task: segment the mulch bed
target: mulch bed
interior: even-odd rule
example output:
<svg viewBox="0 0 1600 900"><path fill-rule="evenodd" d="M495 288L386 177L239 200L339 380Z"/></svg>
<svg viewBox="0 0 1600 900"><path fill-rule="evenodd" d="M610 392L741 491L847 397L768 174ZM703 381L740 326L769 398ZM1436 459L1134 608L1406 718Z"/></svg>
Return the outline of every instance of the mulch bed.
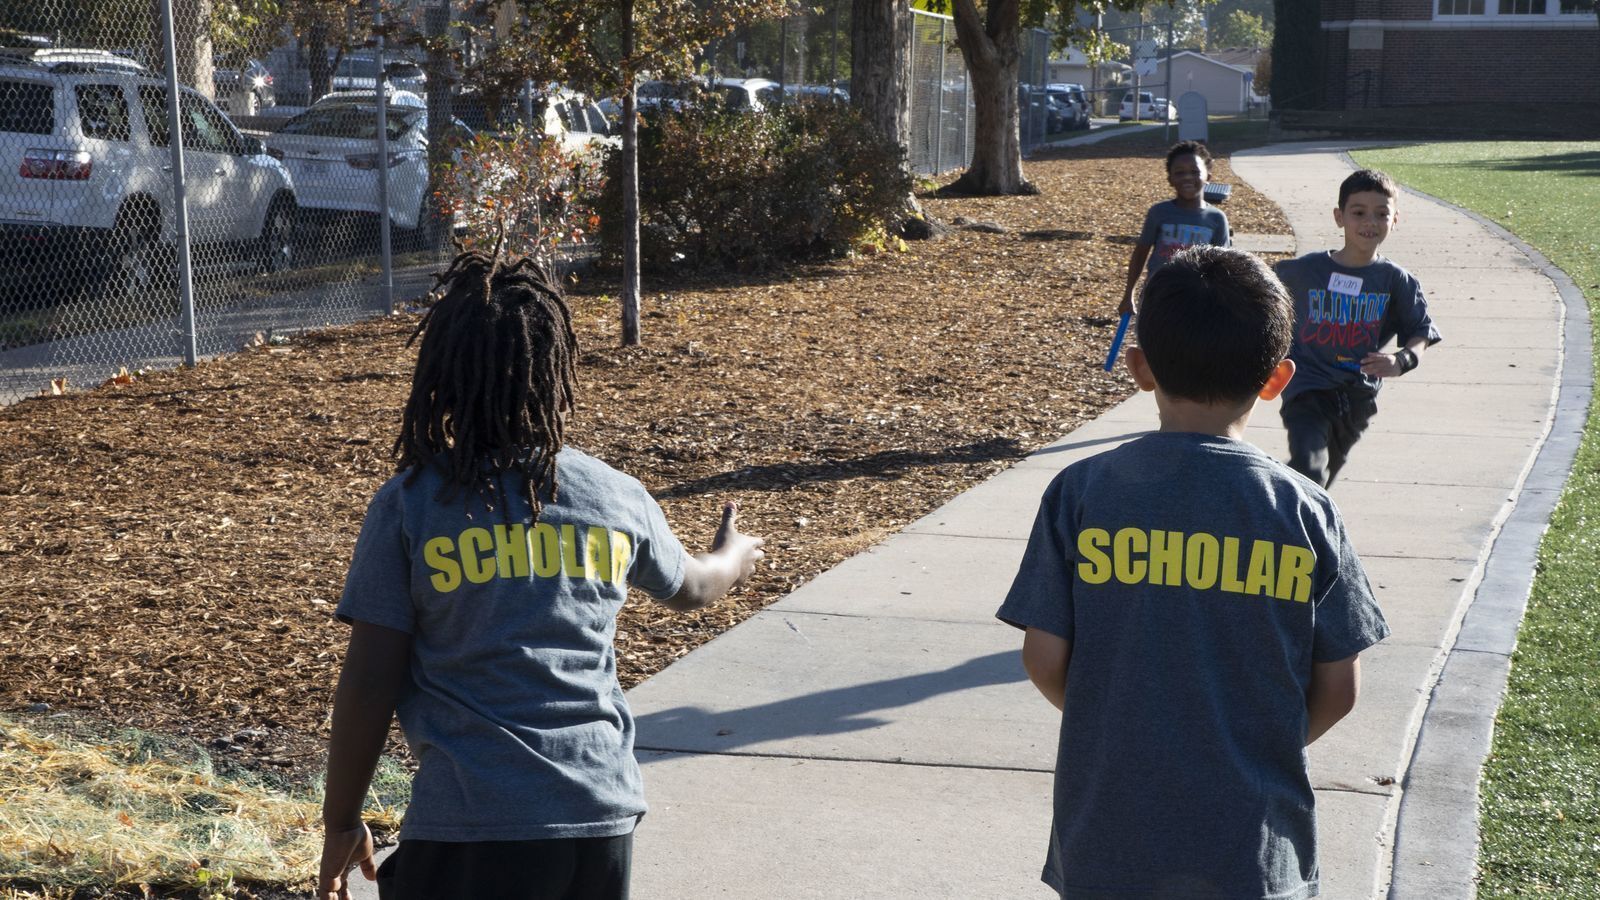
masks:
<svg viewBox="0 0 1600 900"><path fill-rule="evenodd" d="M1004 234L965 230L894 253L799 267L770 276L646 282L643 348L619 349L615 287L599 280L577 286L571 299L583 348L579 405L571 442L643 480L692 550L708 541L726 498L741 502L743 530L767 537L767 563L737 595L695 615L676 615L636 595L618 623L621 679L630 687L835 564L878 541L1129 395L1128 377L1101 371L1132 240L1149 204L1170 196L1157 154L1126 157L1113 141L1027 164L1041 197L924 200L932 216L997 222ZM0 412L0 549L6 586L0 605L0 709L11 715L63 710L197 740L220 758L298 777L317 771L347 630L331 616L367 500L392 470L390 455L414 355L403 348L416 317L399 314L84 393L27 400ZM1219 161L1213 179L1237 184L1225 208L1237 232L1288 234L1287 220Z"/></svg>

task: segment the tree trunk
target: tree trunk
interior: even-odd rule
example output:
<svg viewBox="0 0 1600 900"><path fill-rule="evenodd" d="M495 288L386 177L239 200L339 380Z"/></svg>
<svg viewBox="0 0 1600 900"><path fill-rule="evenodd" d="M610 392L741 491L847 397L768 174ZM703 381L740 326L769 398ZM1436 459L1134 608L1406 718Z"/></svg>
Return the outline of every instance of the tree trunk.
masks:
<svg viewBox="0 0 1600 900"><path fill-rule="evenodd" d="M906 0L852 0L851 62L850 101L883 135L904 148L909 148L910 120L911 14Z"/></svg>
<svg viewBox="0 0 1600 900"><path fill-rule="evenodd" d="M973 0L955 0L954 8L957 37L970 78L975 113L974 154L968 170L945 190L951 193L974 195L1037 194L1037 188L1023 177L1019 130L1018 77L1020 62L1020 10L1018 0L991 0L986 21L980 24L980 15Z"/></svg>
<svg viewBox="0 0 1600 900"><path fill-rule="evenodd" d="M309 94L306 101L308 105L331 91L331 76L338 63L338 58L329 59L328 27L324 24L318 22L307 29L304 48L309 79Z"/></svg>
<svg viewBox="0 0 1600 900"><path fill-rule="evenodd" d="M176 70L178 81L193 88L208 98L215 98L213 46L209 25L212 19L212 0L172 0L176 57Z"/></svg>
<svg viewBox="0 0 1600 900"><path fill-rule="evenodd" d="M453 119L452 90L456 79L453 64L442 40L431 41L425 62L427 81L428 188L424 197L435 197L437 173L451 162L451 126ZM452 236L450 223L436 204L424 202L428 212L419 222L426 246L443 253L450 245ZM429 37L442 38L451 34L452 10L450 3L424 9L424 27ZM386 73L378 72L376 77L381 85Z"/></svg>
<svg viewBox="0 0 1600 900"><path fill-rule="evenodd" d="M636 76L633 58L635 41L633 0L625 0L622 4L622 47L624 82L622 91L623 215L623 268L620 294L621 310L621 342L624 347L641 345L642 341L640 322L640 223L636 99Z"/></svg>
<svg viewBox="0 0 1600 900"><path fill-rule="evenodd" d="M851 51L850 102L875 128L901 148L904 155L903 166L909 169L910 127L910 88L912 21L909 5L903 0L851 0ZM926 217L914 194L908 193L905 198L902 220L897 230L905 237L916 239L936 237L943 231L937 223Z"/></svg>

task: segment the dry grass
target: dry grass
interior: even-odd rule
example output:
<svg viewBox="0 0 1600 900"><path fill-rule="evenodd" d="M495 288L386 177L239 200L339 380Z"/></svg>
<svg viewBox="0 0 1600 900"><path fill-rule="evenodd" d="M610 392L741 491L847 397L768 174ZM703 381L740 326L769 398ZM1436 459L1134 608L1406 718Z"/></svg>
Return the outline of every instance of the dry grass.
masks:
<svg viewBox="0 0 1600 900"><path fill-rule="evenodd" d="M320 799L287 793L253 780L221 776L212 771L207 754L134 731L99 740L52 733L8 719L0 719L0 877L36 886L26 892L11 887L1 897L68 897L76 885L162 886L225 896L233 882L284 884L302 883L314 866L321 847ZM379 827L398 827L399 810L378 802L368 816Z"/></svg>

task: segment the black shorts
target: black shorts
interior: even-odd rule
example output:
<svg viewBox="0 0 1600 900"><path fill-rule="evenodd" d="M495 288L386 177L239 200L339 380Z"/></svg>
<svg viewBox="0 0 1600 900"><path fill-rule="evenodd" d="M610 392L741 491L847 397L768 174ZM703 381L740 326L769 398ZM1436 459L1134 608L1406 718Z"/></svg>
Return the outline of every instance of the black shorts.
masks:
<svg viewBox="0 0 1600 900"><path fill-rule="evenodd" d="M404 840L379 868L377 882L380 900L628 900L633 837L631 833L613 837L465 843Z"/></svg>
<svg viewBox="0 0 1600 900"><path fill-rule="evenodd" d="M1289 466L1325 488L1330 486L1377 411L1375 394L1365 389L1315 389L1305 391L1284 402L1281 408L1281 418L1286 428L1290 452Z"/></svg>

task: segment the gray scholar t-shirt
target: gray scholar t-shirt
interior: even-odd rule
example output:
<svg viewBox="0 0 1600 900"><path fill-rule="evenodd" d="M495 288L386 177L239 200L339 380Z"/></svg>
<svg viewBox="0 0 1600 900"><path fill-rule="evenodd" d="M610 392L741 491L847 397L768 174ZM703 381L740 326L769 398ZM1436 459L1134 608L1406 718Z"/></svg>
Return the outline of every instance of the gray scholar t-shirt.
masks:
<svg viewBox="0 0 1600 900"><path fill-rule="evenodd" d="M1442 339L1428 312L1426 298L1416 279L1401 267L1382 257L1363 267L1340 266L1326 250L1279 262L1273 267L1294 301L1296 320L1291 356L1296 365L1296 374L1282 394L1285 401L1306 391L1350 387L1377 393L1382 380L1361 373L1361 360L1396 337L1401 346L1416 338L1425 338L1430 346Z"/></svg>
<svg viewBox="0 0 1600 900"><path fill-rule="evenodd" d="M405 473L386 482L369 506L337 614L412 634L410 681L399 703L398 718L419 766L400 838L456 842L614 836L630 832L646 808L634 753L634 723L615 674L614 623L630 583L661 599L681 588L687 556L653 499L638 481L581 452L564 448L557 458L558 499L546 503L536 526L513 478L506 479L510 515L487 511L473 490L442 503L437 497L442 479L428 467L408 486Z"/></svg>
<svg viewBox="0 0 1600 900"><path fill-rule="evenodd" d="M1146 275L1152 275L1178 252L1190 246L1203 245L1230 246L1229 225L1225 214L1219 209L1203 202L1199 208L1188 208L1178 205L1176 201L1169 200L1153 205L1147 213L1138 242L1153 247L1146 265Z"/></svg>
<svg viewBox="0 0 1600 900"><path fill-rule="evenodd" d="M1317 895L1318 885L1313 792L1306 772L1307 692L1313 663L1345 660L1389 634L1336 508L1323 490L1247 443L1196 433L1157 432L1068 467L1047 488L1018 574L997 616L1005 622L1058 635L1072 644L1054 785L1054 821L1043 879L1065 898L1303 898Z"/></svg>

